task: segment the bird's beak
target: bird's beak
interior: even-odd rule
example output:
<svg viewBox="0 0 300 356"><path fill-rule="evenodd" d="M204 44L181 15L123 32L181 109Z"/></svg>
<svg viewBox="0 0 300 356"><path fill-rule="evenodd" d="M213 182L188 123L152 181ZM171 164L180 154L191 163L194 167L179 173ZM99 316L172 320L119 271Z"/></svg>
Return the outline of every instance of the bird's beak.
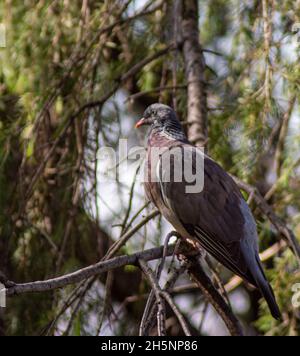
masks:
<svg viewBox="0 0 300 356"><path fill-rule="evenodd" d="M135 127L137 129L146 124L146 122L145 118L140 119L136 124Z"/></svg>

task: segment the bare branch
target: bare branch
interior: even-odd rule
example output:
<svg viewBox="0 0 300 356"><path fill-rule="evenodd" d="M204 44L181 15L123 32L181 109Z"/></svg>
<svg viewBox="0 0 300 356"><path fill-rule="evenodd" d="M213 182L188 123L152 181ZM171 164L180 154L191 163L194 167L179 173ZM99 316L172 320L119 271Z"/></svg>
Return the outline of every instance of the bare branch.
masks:
<svg viewBox="0 0 300 356"><path fill-rule="evenodd" d="M165 291L161 291L161 293L164 298L167 302L173 311L177 318L186 336L192 336L188 326L184 317L177 306L174 302L169 294Z"/></svg>
<svg viewBox="0 0 300 356"><path fill-rule="evenodd" d="M179 322L186 336L191 336L191 334L189 330L189 328L182 314L179 309L174 302L168 292L162 290L159 285L157 280L153 272L144 261L140 261L140 264L143 271L147 277L152 286L157 301L158 313L158 320L160 320L159 316L161 315L162 311L160 310L161 306L161 299L159 298L163 297L167 302L171 308L178 319Z"/></svg>
<svg viewBox="0 0 300 356"><path fill-rule="evenodd" d="M155 296L158 310L157 315L157 322L158 336L166 336L166 327L165 325L166 321L166 317L165 304L161 296L161 289L155 276L152 270L151 269L144 260L140 259L139 264L143 272L147 278L151 286Z"/></svg>
<svg viewBox="0 0 300 356"><path fill-rule="evenodd" d="M150 330L154 327L153 322L157 308L155 307L157 306L152 303L150 305L150 295L149 295L146 307L144 313L142 321L140 327L140 335L148 335ZM174 289L173 288L180 275L184 273L186 270L186 264L181 264L183 265L179 268L174 270L171 275L169 279L166 283L163 289L169 293L173 293ZM176 253L176 244L175 246L174 253Z"/></svg>
<svg viewBox="0 0 300 356"><path fill-rule="evenodd" d="M149 330L149 326L153 324L151 320L154 320L154 315L156 310L156 306L154 303L155 292L152 290L149 295L147 301L144 311L140 326L140 336L146 335ZM166 238L164 244L164 253L160 263L158 265L156 273L156 277L159 283L162 271L164 267L167 255L168 246L171 238L174 237L180 238L180 236L176 233L178 232L172 231L174 232L169 233ZM175 254L175 249L174 252Z"/></svg>
<svg viewBox="0 0 300 356"><path fill-rule="evenodd" d="M187 268L189 273L191 277L195 282L209 303L214 307L217 312L221 317L225 323L229 331L232 336L243 336L243 332L240 324L238 320L233 313L230 307L226 303L222 297L219 293L214 287L212 283L208 277L205 273L199 261L199 256L192 254L184 253L184 258L188 261ZM184 248L190 248L187 244L183 244Z"/></svg>
<svg viewBox="0 0 300 356"><path fill-rule="evenodd" d="M208 255L207 255L205 259L208 266L212 274L212 278L215 285L219 290L219 291L226 302L229 306L230 307L231 307L229 298L225 287L218 273Z"/></svg>
<svg viewBox="0 0 300 356"><path fill-rule="evenodd" d="M94 276L128 265L136 265L140 259L147 261L158 260L156 259L162 258L164 251L164 247L160 247L133 254L134 255L116 257L110 260L100 262L72 273L59 277L43 281L39 281L21 284L17 284L8 280L5 276L2 275L0 281L6 288L7 296L10 296L34 292L44 292L62 288L72 284L75 284ZM174 246L169 246L168 248L167 255L171 256L174 251Z"/></svg>

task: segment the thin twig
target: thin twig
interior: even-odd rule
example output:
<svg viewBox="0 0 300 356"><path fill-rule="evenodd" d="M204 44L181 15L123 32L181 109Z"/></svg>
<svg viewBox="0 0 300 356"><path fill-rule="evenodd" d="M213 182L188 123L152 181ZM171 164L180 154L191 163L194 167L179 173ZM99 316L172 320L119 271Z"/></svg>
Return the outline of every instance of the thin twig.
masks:
<svg viewBox="0 0 300 356"><path fill-rule="evenodd" d="M148 315L148 317L144 319L141 323L140 332L143 335L148 335L150 330L154 327L154 322L155 314L157 309L155 304L154 306L152 302L151 309L151 310L144 313ZM172 293L175 292L176 294L177 289L173 288L176 282L180 276L181 275L186 271L186 266L183 262L179 269L178 268L174 270L165 285L164 288L168 293ZM176 246L174 250L175 251L176 250Z"/></svg>
<svg viewBox="0 0 300 356"><path fill-rule="evenodd" d="M161 291L161 294L167 302L173 311L177 318L186 336L192 336L188 326L184 317L177 306L174 302L169 294L165 291Z"/></svg>
<svg viewBox="0 0 300 356"><path fill-rule="evenodd" d="M297 95L293 96L289 103L287 110L284 115L283 118L279 136L278 143L276 148L275 157L275 170L278 178L280 177L281 173L282 162L283 160L282 158L285 146L286 137L288 132L288 129L291 117L295 106L296 100L296 96ZM269 200L270 197L266 197L266 200Z"/></svg>
<svg viewBox="0 0 300 356"><path fill-rule="evenodd" d="M153 317L155 313L156 307L156 305L154 305L154 301L155 295L154 291L152 290L149 295L147 301L143 314L142 319L140 325L140 329L139 333L141 337L142 336L149 330L146 325L152 324ZM166 261L168 247L170 240L173 236L178 237L178 236L177 232L172 232L167 235L167 236L165 240L163 257L158 265L156 273L156 277L158 281L159 282L161 275L163 269L165 264L165 259Z"/></svg>
<svg viewBox="0 0 300 356"><path fill-rule="evenodd" d="M227 292L223 283L215 268L212 263L212 262L209 257L207 255L205 259L208 266L211 271L213 279L216 283L217 287L218 287L221 294L224 299L227 303L230 308L231 308L231 306L229 298Z"/></svg>
<svg viewBox="0 0 300 356"><path fill-rule="evenodd" d="M140 259L139 264L143 272L147 278L151 286L156 298L156 302L158 310L157 315L157 324L158 336L166 336L166 315L165 304L163 299L161 295L161 289L155 276L152 270L151 269L144 260Z"/></svg>
<svg viewBox="0 0 300 356"><path fill-rule="evenodd" d="M137 178L138 175L140 170L140 166L139 166L136 171L134 176L130 191L129 198L128 208L127 208L125 216L121 225L122 229L122 236L126 231L127 223L131 213L133 200L134 192L135 187Z"/></svg>
<svg viewBox="0 0 300 356"><path fill-rule="evenodd" d="M179 322L186 336L191 336L188 325L187 324L184 317L177 306L172 299L168 292L161 289L155 276L153 272L149 267L144 261L140 261L140 263L142 263L141 267L143 271L148 278L148 279L152 286L155 296L157 300L158 315L162 314L161 313L160 306L159 301L158 303L159 298L163 297L169 305L173 311Z"/></svg>
<svg viewBox="0 0 300 356"><path fill-rule="evenodd" d="M103 308L102 312L100 316L100 319L97 331L96 336L100 336L100 333L102 329L103 323L105 319L107 312L107 310L110 304L111 296L111 291L113 283L114 278L113 271L109 271L107 275L107 277L105 287L105 296L103 302Z"/></svg>
<svg viewBox="0 0 300 356"><path fill-rule="evenodd" d="M124 235L112 246L104 257L103 260L107 260L111 258L116 255L116 254L128 241L131 237L145 225L150 221L159 215L159 213L157 210L153 210L149 215L145 217L142 221Z"/></svg>

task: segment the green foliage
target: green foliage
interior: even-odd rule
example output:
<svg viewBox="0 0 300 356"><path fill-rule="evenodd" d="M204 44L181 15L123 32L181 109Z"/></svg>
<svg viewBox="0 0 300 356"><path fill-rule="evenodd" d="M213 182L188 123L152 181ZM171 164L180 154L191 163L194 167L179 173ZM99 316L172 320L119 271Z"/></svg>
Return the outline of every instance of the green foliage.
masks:
<svg viewBox="0 0 300 356"><path fill-rule="evenodd" d="M276 322L268 313L268 308L265 302L261 303L260 313L261 317L257 320L256 325L262 332L269 336L298 336L300 325L299 312L292 304L292 299L294 294L293 290L293 286L299 283L300 275L297 261L290 251L286 251L280 258L276 258L274 268L268 272L269 279L273 281L272 285L273 285L280 308L285 311L283 316L284 322Z"/></svg>

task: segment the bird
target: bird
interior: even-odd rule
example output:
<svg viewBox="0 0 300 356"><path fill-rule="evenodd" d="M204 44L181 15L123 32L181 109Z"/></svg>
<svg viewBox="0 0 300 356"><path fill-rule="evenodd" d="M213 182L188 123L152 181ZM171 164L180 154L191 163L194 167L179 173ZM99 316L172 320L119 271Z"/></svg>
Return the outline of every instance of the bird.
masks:
<svg viewBox="0 0 300 356"><path fill-rule="evenodd" d="M281 320L281 313L276 300L274 292L265 275L259 255L257 226L251 210L234 180L223 168L202 150L189 142L175 111L169 106L158 103L150 106L146 109L142 118L136 124L136 129L145 126L150 127L147 144L146 173L144 183L146 195L149 199L183 239L196 242L203 249L228 269L258 289L266 300L273 318ZM203 166L202 172L195 173L203 176L203 186L199 185L199 189L189 191L190 183L183 173L180 181L172 172L176 170L176 163L188 163L195 169L197 158L202 158ZM164 156L171 155L175 152L173 159L164 160ZM168 169L165 162L170 162ZM154 150L160 154L153 154Z"/></svg>

